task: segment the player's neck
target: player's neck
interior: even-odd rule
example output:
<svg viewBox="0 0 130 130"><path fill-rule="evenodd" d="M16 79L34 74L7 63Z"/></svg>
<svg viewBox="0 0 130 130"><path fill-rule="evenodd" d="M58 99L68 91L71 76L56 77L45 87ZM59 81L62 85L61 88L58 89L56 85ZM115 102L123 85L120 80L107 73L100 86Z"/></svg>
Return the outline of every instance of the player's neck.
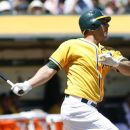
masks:
<svg viewBox="0 0 130 130"><path fill-rule="evenodd" d="M95 38L91 36L89 36L85 37L86 40L97 45L100 43L96 40L95 39Z"/></svg>

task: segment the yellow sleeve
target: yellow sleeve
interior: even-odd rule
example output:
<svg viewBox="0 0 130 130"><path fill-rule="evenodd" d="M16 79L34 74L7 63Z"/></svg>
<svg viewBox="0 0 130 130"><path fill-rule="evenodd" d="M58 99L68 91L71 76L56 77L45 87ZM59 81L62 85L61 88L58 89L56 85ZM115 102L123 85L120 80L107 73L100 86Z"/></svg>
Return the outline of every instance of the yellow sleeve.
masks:
<svg viewBox="0 0 130 130"><path fill-rule="evenodd" d="M110 47L107 47L100 45L102 52L102 53L106 53L111 52L112 56L118 60L126 59L125 56L124 58L120 51L118 51Z"/></svg>
<svg viewBox="0 0 130 130"><path fill-rule="evenodd" d="M127 59L125 57L124 58L120 51L112 50L111 50L113 57L120 61L123 59Z"/></svg>
<svg viewBox="0 0 130 130"><path fill-rule="evenodd" d="M64 66L66 66L69 62L71 55L70 47L70 43L66 41L67 42L63 42L58 48L50 57L49 59L59 66L60 69L64 68Z"/></svg>
<svg viewBox="0 0 130 130"><path fill-rule="evenodd" d="M110 47L107 47L100 45L101 51L102 49L102 54L104 54L110 52L114 58L120 61L126 59L124 60L128 59L126 58L122 55L120 51L116 51L116 50ZM104 72L105 74L113 68L114 67L106 66L104 68Z"/></svg>

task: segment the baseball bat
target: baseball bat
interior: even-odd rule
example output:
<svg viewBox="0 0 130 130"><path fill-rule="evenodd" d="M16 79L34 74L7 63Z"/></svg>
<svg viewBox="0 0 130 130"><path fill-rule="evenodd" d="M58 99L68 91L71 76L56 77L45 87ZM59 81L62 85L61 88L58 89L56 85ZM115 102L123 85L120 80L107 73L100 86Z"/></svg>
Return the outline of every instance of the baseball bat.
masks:
<svg viewBox="0 0 130 130"><path fill-rule="evenodd" d="M14 83L9 80L4 74L0 72L0 78L1 78L5 81L10 85L13 87L14 85ZM18 91L18 94L23 94L24 92L22 89Z"/></svg>

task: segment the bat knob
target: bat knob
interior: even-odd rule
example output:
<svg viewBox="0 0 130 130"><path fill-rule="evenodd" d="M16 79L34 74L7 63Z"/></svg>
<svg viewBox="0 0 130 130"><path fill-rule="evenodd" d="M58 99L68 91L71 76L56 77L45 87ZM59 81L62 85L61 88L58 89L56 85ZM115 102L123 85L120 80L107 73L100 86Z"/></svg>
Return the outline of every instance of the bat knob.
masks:
<svg viewBox="0 0 130 130"><path fill-rule="evenodd" d="M25 92L23 90L19 90L18 93L19 94L23 94Z"/></svg>

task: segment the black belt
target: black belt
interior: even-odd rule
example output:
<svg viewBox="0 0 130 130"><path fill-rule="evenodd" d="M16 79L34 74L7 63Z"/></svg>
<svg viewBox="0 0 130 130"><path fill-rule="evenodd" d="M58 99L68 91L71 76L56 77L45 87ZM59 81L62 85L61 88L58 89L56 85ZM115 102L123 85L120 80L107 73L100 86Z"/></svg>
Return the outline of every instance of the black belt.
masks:
<svg viewBox="0 0 130 130"><path fill-rule="evenodd" d="M81 102L88 104L94 107L97 107L97 104L93 102L89 103L89 100L82 98L81 97ZM65 94L66 97L69 97L71 95Z"/></svg>

